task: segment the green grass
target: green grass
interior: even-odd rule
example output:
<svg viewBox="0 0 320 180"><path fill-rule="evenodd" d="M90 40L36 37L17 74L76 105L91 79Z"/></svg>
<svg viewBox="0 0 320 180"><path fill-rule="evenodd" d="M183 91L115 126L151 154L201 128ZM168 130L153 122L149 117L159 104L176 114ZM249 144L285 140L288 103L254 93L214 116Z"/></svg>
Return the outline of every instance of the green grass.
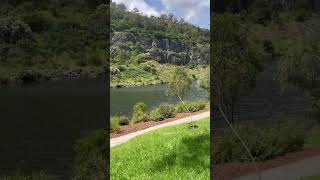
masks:
<svg viewBox="0 0 320 180"><path fill-rule="evenodd" d="M304 177L299 180L320 180L320 176L312 176L308 177Z"/></svg>
<svg viewBox="0 0 320 180"><path fill-rule="evenodd" d="M318 126L314 126L311 131L308 139L307 140L307 146L318 146L319 148L320 144L320 125L316 125Z"/></svg>
<svg viewBox="0 0 320 180"><path fill-rule="evenodd" d="M210 135L209 118L206 119L195 122L200 128L194 129L189 129L188 127L189 123L164 128L145 134L133 139L126 143L111 149L110 164L111 179L131 179L135 180L156 179L164 180L169 179L210 179Z"/></svg>

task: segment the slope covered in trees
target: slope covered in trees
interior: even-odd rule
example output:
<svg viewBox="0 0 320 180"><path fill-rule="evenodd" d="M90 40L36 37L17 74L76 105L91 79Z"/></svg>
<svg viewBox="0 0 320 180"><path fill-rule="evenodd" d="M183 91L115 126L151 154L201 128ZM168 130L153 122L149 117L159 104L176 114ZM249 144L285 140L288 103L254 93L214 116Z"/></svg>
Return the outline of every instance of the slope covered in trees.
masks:
<svg viewBox="0 0 320 180"><path fill-rule="evenodd" d="M104 0L52 0L48 1L26 0L1 1L0 13L0 84L7 84L19 82L34 81L42 79L70 79L85 76L94 77L104 72L103 67L107 59L106 50L108 46L109 28L108 30L109 16L109 6Z"/></svg>
<svg viewBox="0 0 320 180"><path fill-rule="evenodd" d="M176 65L189 67L191 74L196 74L198 65L207 66L209 62L209 51L210 41L209 43L210 31L207 29L203 29L187 22L182 19L178 20L173 14L164 14L159 17L149 17L144 15L136 9L130 11L122 4L111 3L111 8L111 57L111 86L130 86L152 84L165 83L166 81L164 73L168 73Z"/></svg>

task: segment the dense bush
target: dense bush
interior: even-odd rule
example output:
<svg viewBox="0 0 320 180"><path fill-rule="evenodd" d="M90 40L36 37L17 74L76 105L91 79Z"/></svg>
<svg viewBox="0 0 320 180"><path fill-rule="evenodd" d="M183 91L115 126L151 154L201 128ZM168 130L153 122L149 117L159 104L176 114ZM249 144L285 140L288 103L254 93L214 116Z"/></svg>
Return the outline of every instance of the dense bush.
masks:
<svg viewBox="0 0 320 180"><path fill-rule="evenodd" d="M160 121L165 119L168 118L174 117L176 114L175 107L173 105L167 104L161 104L160 106L156 108L152 111L151 111L150 115L150 119L154 121Z"/></svg>
<svg viewBox="0 0 320 180"><path fill-rule="evenodd" d="M129 118L126 116L120 116L119 119L119 125L126 125L130 124L130 118Z"/></svg>
<svg viewBox="0 0 320 180"><path fill-rule="evenodd" d="M22 71L27 71L31 69L36 69L44 75L49 74L55 78L61 78L61 74L64 72L81 68L85 71L93 71L87 75L94 78L102 69L108 58L105 50L108 48L109 28L109 2L93 3L96 4L95 8L89 9L86 2L75 0L41 2L43 1L29 0L26 2L18 0L19 3L11 3L11 1L5 1L1 3L0 11L0 72L8 72L6 71L1 71L9 68L8 75L13 82L20 82L21 78L17 75ZM36 76L31 78L31 74L25 74L27 81L35 81ZM85 67L87 66L97 66L95 67Z"/></svg>
<svg viewBox="0 0 320 180"><path fill-rule="evenodd" d="M135 104L133 108L133 111L132 122L136 123L144 121L146 121L150 120L149 118L149 114L147 108L147 107L144 103L140 102L136 104Z"/></svg>
<svg viewBox="0 0 320 180"><path fill-rule="evenodd" d="M113 116L112 118L111 116L110 124L110 128L111 132L115 132L119 130L120 126L119 128L120 121L120 117L118 116Z"/></svg>
<svg viewBox="0 0 320 180"><path fill-rule="evenodd" d="M140 65L144 71L146 71L152 73L156 73L157 71L156 66L157 68L157 62L153 61L149 61L141 64Z"/></svg>
<svg viewBox="0 0 320 180"><path fill-rule="evenodd" d="M107 164L107 152L109 148L107 144L107 131L100 129L102 130L97 130L93 132L86 137L77 141L75 148L76 153L74 165L73 170L73 180L87 180L89 179L102 180L107 178L107 170L106 172Z"/></svg>
<svg viewBox="0 0 320 180"><path fill-rule="evenodd" d="M203 109L206 107L206 102L202 101L187 101L183 103L182 102L175 105L176 112L179 113L195 112Z"/></svg>
<svg viewBox="0 0 320 180"><path fill-rule="evenodd" d="M150 112L150 119L154 121L161 121L165 119L165 117L160 113L159 108L157 108L153 110Z"/></svg>
<svg viewBox="0 0 320 180"><path fill-rule="evenodd" d="M176 113L175 114L175 109L173 105L167 104L161 104L158 108L160 114L165 118L169 118L174 117Z"/></svg>
<svg viewBox="0 0 320 180"><path fill-rule="evenodd" d="M304 130L294 123L283 123L277 127L273 128L260 128L248 125L236 127L237 131L248 147L254 158L259 161L267 160L276 156L285 154L285 153L299 150L303 148L306 138ZM213 153L214 161L217 163L239 161L251 161L250 157L246 150L241 143L237 136L228 128L221 130L214 143Z"/></svg>

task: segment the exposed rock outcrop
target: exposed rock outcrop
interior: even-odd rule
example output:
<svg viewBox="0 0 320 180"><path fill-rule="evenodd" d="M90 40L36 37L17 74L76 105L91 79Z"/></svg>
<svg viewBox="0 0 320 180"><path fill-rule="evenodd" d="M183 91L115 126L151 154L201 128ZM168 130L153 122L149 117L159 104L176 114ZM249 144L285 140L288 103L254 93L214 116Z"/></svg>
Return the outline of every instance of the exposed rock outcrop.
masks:
<svg viewBox="0 0 320 180"><path fill-rule="evenodd" d="M165 38L156 38L144 35L138 35L128 32L117 32L112 34L111 41L111 53L122 51L130 51L130 49L119 48L120 45L131 43L140 46L139 53L148 53L149 59L152 60L156 60L161 63L182 64L186 64L190 62L190 61L198 63L209 63L209 53L201 53L202 52L201 48L208 48L207 52L209 52L209 46L204 46L200 47L196 44L194 45L183 42L182 41Z"/></svg>

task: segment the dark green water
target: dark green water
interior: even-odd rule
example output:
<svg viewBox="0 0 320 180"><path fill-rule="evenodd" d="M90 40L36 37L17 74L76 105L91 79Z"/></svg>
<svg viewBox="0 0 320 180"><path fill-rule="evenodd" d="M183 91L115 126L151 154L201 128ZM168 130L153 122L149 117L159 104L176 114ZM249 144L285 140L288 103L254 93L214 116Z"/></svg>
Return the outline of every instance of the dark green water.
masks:
<svg viewBox="0 0 320 180"><path fill-rule="evenodd" d="M63 179L69 179L71 174L72 164L74 157L74 145L77 139L85 136L92 131L96 129L105 128L107 114L106 116L107 100L105 83L101 80L76 80L74 81L62 81L11 88L4 88L0 89L0 118L1 122L0 129L0 175L13 173L19 169L24 172L29 173L44 170L50 174L54 174L59 176Z"/></svg>
<svg viewBox="0 0 320 180"><path fill-rule="evenodd" d="M111 89L110 93L111 103L110 102L111 108L111 115L131 115L132 107L138 102L144 102L149 108L155 107L162 103L171 103L178 102L178 98L170 97L166 96L165 92L168 86L164 85L151 85L153 86L133 87L124 88L116 89ZM203 99L208 97L208 93L206 91L199 89L194 85L186 95L186 99L192 100L199 99Z"/></svg>

